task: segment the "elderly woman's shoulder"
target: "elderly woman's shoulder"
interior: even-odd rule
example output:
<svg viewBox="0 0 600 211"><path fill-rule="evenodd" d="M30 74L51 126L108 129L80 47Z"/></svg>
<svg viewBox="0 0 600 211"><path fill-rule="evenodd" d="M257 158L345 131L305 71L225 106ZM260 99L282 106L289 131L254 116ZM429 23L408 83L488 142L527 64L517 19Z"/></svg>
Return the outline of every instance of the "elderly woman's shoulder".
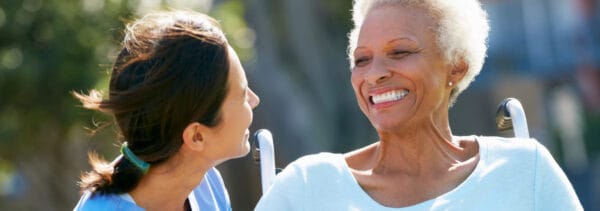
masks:
<svg viewBox="0 0 600 211"><path fill-rule="evenodd" d="M345 160L343 154L332 153L326 152L321 153L308 155L299 158L291 163L290 163L288 167L292 167L302 171L306 173L313 172L332 171L336 171L338 173L342 172L348 167ZM335 173L331 172L329 173Z"/></svg>
<svg viewBox="0 0 600 211"><path fill-rule="evenodd" d="M502 147L515 148L535 148L539 143L536 139L532 138L510 138L506 137L490 136L479 136L475 139L481 144L485 144Z"/></svg>
<svg viewBox="0 0 600 211"><path fill-rule="evenodd" d="M549 155L547 150L545 146L540 143L535 139L531 138L512 138L484 136L476 137L480 147L480 152L483 154L488 154L491 156L511 157L528 158L535 158L540 156L545 157Z"/></svg>

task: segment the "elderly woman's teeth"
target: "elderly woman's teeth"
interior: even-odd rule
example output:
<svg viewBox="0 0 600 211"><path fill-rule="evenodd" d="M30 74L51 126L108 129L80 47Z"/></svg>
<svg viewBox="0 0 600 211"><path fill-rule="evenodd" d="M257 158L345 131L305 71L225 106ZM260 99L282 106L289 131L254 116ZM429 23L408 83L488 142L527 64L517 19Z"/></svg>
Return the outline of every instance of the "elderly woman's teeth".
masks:
<svg viewBox="0 0 600 211"><path fill-rule="evenodd" d="M383 103L388 102L401 100L403 98L409 93L408 90L392 90L394 91L390 91L372 96L372 102L375 104Z"/></svg>

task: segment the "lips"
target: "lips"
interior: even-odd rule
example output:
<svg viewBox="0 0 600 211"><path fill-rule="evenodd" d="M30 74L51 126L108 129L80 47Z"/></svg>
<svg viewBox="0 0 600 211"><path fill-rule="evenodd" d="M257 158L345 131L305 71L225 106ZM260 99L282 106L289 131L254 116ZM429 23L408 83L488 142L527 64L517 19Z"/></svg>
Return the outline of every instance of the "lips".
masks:
<svg viewBox="0 0 600 211"><path fill-rule="evenodd" d="M374 94L370 94L369 99L370 103L374 105L385 104L386 104L402 100L405 97L409 94L409 91L405 89L394 89L396 90L391 90Z"/></svg>

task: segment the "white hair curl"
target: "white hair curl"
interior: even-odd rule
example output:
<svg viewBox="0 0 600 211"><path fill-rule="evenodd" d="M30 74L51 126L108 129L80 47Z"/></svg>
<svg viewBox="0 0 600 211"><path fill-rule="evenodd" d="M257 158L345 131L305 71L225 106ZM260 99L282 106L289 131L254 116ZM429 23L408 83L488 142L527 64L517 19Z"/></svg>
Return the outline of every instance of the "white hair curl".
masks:
<svg viewBox="0 0 600 211"><path fill-rule="evenodd" d="M353 53L357 44L359 32L366 15L375 8L390 6L399 6L425 9L436 21L437 44L443 55L447 63L454 65L463 60L468 67L467 73L462 80L458 82L456 87L451 94L450 99L452 104L460 93L468 87L481 70L485 59L487 47L487 40L489 29L487 14L482 8L479 0L354 0L353 5L352 15L354 26L349 35L348 55L350 62L350 66L354 68L354 60Z"/></svg>

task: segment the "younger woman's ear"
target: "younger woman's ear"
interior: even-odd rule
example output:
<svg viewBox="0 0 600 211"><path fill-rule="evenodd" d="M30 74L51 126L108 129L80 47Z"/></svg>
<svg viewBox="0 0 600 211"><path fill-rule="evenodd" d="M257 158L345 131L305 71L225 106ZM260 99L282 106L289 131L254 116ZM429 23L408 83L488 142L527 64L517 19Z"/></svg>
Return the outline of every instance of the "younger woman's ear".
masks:
<svg viewBox="0 0 600 211"><path fill-rule="evenodd" d="M198 151L202 151L204 149L206 142L204 138L204 132L205 126L199 123L195 122L194 123L190 123L184 130L182 136L184 146L185 145L191 149L194 150Z"/></svg>

